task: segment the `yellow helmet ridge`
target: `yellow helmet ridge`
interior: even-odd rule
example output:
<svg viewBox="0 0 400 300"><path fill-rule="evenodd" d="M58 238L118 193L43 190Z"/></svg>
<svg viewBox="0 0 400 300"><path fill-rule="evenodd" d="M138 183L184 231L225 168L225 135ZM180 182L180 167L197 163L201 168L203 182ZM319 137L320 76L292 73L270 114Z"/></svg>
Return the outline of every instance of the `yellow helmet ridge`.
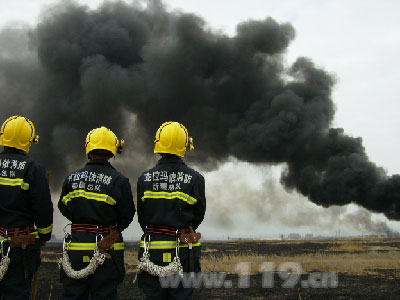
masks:
<svg viewBox="0 0 400 300"><path fill-rule="evenodd" d="M109 129L103 126L102 127L91 130L88 134L86 138L85 146L86 150L86 154L88 154L94 150L106 150L110 152L114 155L122 153L122 149L124 144L124 140L119 141L116 135Z"/></svg>
<svg viewBox="0 0 400 300"><path fill-rule="evenodd" d="M184 125L177 122L168 121L162 124L156 132L156 136L154 141L155 145L154 149L154 153L167 153L176 155L180 157L184 157L187 147L189 147L190 151L194 150L193 142L193 138L189 137L188 132Z"/></svg>
<svg viewBox="0 0 400 300"><path fill-rule="evenodd" d="M18 115L14 115L16 116L9 117L3 124L0 130L0 146L4 146L16 148L24 151L28 153L32 142L36 144L38 143L39 137L38 135L35 135L35 128L32 122L28 119Z"/></svg>

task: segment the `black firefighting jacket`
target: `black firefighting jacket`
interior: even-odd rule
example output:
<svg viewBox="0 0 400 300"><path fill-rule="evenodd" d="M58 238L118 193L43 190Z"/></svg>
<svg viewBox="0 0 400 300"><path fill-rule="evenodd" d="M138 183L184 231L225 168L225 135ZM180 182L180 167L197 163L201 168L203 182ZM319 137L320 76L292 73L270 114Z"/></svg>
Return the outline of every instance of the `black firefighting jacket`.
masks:
<svg viewBox="0 0 400 300"><path fill-rule="evenodd" d="M80 224L109 225L117 225L117 230L120 232L127 228L132 221L135 213L135 208L132 195L131 187L128 179L120 173L106 160L92 160L87 163L85 167L70 174L64 181L61 195L58 203L58 207L62 214L73 223Z"/></svg>
<svg viewBox="0 0 400 300"><path fill-rule="evenodd" d="M137 184L137 198L138 220L144 232L147 225L163 225L178 228L186 228L191 225L195 230L203 220L206 209L205 184L203 176L201 174L189 167L177 156L170 155L161 158L155 167L143 173L139 178Z"/></svg>
<svg viewBox="0 0 400 300"><path fill-rule="evenodd" d="M22 230L29 226L35 225L41 240L46 241L50 240L53 224L53 206L44 168L31 158L23 151L9 147L5 147L4 151L0 155L0 226L2 230L18 228Z"/></svg>

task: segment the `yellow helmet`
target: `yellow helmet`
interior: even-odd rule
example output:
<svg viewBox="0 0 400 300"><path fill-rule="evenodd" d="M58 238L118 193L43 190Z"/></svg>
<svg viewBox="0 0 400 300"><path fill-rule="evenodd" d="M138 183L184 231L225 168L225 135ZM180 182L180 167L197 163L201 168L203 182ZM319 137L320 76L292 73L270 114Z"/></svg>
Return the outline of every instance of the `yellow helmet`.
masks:
<svg viewBox="0 0 400 300"><path fill-rule="evenodd" d="M162 124L157 131L156 136L154 141L155 145L154 149L154 153L167 153L176 155L180 157L184 157L185 153L187 147L189 147L190 151L194 150L193 142L193 138L189 137L187 129L181 124L177 122L173 122L169 121Z"/></svg>
<svg viewBox="0 0 400 300"><path fill-rule="evenodd" d="M0 146L4 146L16 148L24 151L28 153L32 142L37 144L38 142L39 136L35 135L35 128L32 122L28 119L24 117L16 115L8 118L3 124L0 130Z"/></svg>
<svg viewBox="0 0 400 300"><path fill-rule="evenodd" d="M119 141L114 133L109 129L103 126L102 127L94 129L87 134L85 146L86 150L86 154L88 154L94 150L106 150L110 152L115 156L117 153L121 154L124 143L124 140Z"/></svg>

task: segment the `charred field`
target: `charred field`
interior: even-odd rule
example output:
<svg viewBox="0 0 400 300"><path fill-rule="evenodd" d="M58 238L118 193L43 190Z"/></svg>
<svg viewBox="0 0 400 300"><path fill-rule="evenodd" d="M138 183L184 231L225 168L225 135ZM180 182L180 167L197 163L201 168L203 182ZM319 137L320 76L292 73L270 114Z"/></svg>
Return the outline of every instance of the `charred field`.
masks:
<svg viewBox="0 0 400 300"><path fill-rule="evenodd" d="M239 299L243 300L282 299L399 299L400 289L400 239L354 239L350 240L272 241L204 241L202 248L202 269L206 277L194 292L193 299ZM56 262L61 255L61 243L49 243L42 251L42 264L40 269L37 300L51 300L61 299L62 286L59 281L59 272ZM125 261L127 274L118 291L120 299L145 299L142 290L132 283L136 273L138 242L126 243Z"/></svg>

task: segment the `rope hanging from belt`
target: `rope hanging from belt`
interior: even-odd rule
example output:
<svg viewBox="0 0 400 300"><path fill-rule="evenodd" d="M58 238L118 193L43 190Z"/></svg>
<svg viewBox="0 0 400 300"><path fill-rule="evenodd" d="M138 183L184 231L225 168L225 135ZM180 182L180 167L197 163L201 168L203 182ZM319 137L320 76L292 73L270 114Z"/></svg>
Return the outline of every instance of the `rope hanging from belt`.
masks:
<svg viewBox="0 0 400 300"><path fill-rule="evenodd" d="M63 256L59 259L58 266L60 270L62 267L67 276L73 279L80 279L85 278L90 275L94 274L94 273L98 266L103 264L105 260L105 255L100 252L97 244L98 240L96 234L96 246L94 250L94 254L89 263L86 267L80 270L75 270L72 268L70 260L67 252L69 247L68 244L66 247L66 239L68 238L69 234L66 233L63 242ZM71 224L67 224L64 228L64 233L66 228L66 227Z"/></svg>
<svg viewBox="0 0 400 300"><path fill-rule="evenodd" d="M4 255L3 246L3 244L5 240L4 238L1 242L1 251L2 257L0 263L0 281L2 280L6 273L8 269L8 267L10 263L10 259L8 256L10 251L10 247L9 245L7 253L8 254Z"/></svg>
<svg viewBox="0 0 400 300"><path fill-rule="evenodd" d="M150 235L145 234L144 241L144 252L142 256L139 260L137 268L139 273L144 271L154 276L167 276L175 274L180 274L178 275L183 276L183 270L182 265L180 261L179 252L178 229L176 232L176 255L171 263L166 266L161 266L157 265L150 260L150 256L149 249L151 244ZM148 245L146 245L146 238L148 235Z"/></svg>

